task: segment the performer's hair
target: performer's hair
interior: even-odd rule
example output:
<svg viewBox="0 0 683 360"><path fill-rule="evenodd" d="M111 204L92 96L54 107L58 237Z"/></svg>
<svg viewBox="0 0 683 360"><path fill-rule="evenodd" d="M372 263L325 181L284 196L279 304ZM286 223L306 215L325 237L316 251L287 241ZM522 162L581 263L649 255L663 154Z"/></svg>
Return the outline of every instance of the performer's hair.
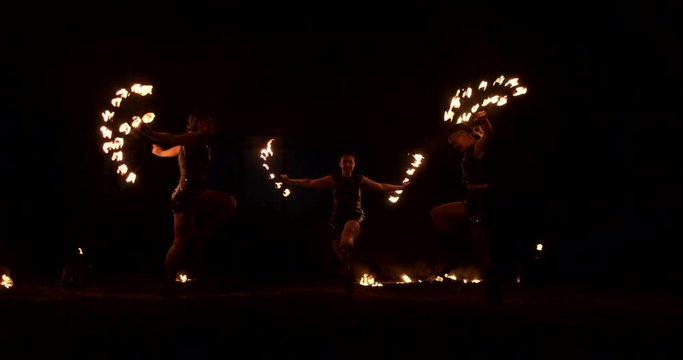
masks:
<svg viewBox="0 0 683 360"><path fill-rule="evenodd" d="M192 131L196 131L198 126L198 122L212 122L213 120L212 116L209 113L198 110L194 110L189 114L187 122L187 129Z"/></svg>
<svg viewBox="0 0 683 360"><path fill-rule="evenodd" d="M473 131L472 127L465 123L456 123L451 125L450 125L448 129L448 134L450 135L456 132L461 131L465 131L468 133L472 133Z"/></svg>

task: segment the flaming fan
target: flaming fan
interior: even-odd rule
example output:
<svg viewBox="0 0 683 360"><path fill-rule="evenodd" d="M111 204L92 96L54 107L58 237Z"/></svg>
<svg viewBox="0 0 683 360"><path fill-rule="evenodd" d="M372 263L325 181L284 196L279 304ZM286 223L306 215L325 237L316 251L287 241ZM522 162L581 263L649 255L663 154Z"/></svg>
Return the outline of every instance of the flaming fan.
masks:
<svg viewBox="0 0 683 360"><path fill-rule="evenodd" d="M481 81L475 93L471 87L458 89L452 99L449 108L444 114L444 121L453 122L454 117L457 123L467 123L476 112L482 110L487 110L487 107L497 106L498 107L505 105L509 101L510 97L519 96L527 93L527 88L519 85L519 78L513 78L507 79L501 75L489 86L488 81ZM456 112L458 116L455 118Z"/></svg>
<svg viewBox="0 0 683 360"><path fill-rule="evenodd" d="M410 167L406 171L407 176L403 179L402 183L405 184L409 182L411 177L413 176L415 172L420 166L424 157L423 155L419 154L409 154L412 159ZM403 190L396 190L393 192L397 195L390 195L388 199L390 202L395 203L399 200Z"/></svg>
<svg viewBox="0 0 683 360"><path fill-rule="evenodd" d="M274 139L270 139L267 143L265 148L260 150L260 157L263 161L262 165L268 174L268 179L273 180L275 188L281 190L284 197L290 196L291 192L288 188L283 188L283 184L281 181L277 181L278 177L272 170L273 167L270 163L269 159L273 157L274 153L272 149L272 144L274 141Z"/></svg>
<svg viewBox="0 0 683 360"><path fill-rule="evenodd" d="M155 119L155 114L151 112L136 114L125 114L128 116L119 116L115 119L115 114L119 113L121 114L130 112L130 110L125 111L122 105L124 101L136 97L144 97L152 93L152 85L133 84L129 89L123 88L116 91L115 96L111 101L112 110L106 109L101 115L104 122L99 129L103 138L102 149L106 155L111 155L111 161L116 165L116 173L120 175L127 183L134 183L137 177L136 173L133 171L129 157L133 152L136 147L131 145L135 143L135 138L128 136L131 132L132 128L136 128L142 123L150 123Z"/></svg>

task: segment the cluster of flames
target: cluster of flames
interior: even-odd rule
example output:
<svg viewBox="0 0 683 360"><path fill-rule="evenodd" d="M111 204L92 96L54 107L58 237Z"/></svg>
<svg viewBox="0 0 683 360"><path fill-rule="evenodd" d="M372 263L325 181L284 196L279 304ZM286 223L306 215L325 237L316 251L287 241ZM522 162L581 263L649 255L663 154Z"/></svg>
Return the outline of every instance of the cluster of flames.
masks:
<svg viewBox="0 0 683 360"><path fill-rule="evenodd" d="M482 280L476 277L471 278L459 277L454 273L447 273L442 276L434 276L429 278L425 280L414 280L407 274L404 273L400 275L401 281L393 282L395 284L408 284L412 283L435 282L442 282L446 280L444 279L449 279L453 281L460 281L465 284L469 283L476 284L482 282ZM381 287L385 285L375 279L373 275L372 275L366 273L358 280L358 284L362 286L375 287Z"/></svg>
<svg viewBox="0 0 683 360"><path fill-rule="evenodd" d="M405 172L407 176L403 179L402 184L406 184L410 182L410 179L414 174L418 167L419 168L424 158L424 156L420 154L409 154L412 158L409 168ZM393 192L397 195L390 195L388 198L389 202L396 203L399 199L404 190L396 190Z"/></svg>
<svg viewBox="0 0 683 360"><path fill-rule="evenodd" d="M142 123L151 123L154 119L155 113L146 113L141 116L132 116L129 123L125 121L116 127L113 123L115 112L108 109L101 113L104 124L100 128L101 135L104 140L102 149L106 155L112 152L111 160L118 165L116 172L122 176L125 176L126 183L134 183L137 176L134 172L129 170L128 166L124 161L122 149L124 145L124 137L129 134L132 128L136 128ZM115 108L120 108L122 101L132 95L146 96L152 93L152 85L133 84L129 89L123 88L116 91L115 96L111 101L111 105Z"/></svg>
<svg viewBox="0 0 683 360"><path fill-rule="evenodd" d="M447 278L451 281L461 282L464 284L477 284L483 281L483 280L476 276L469 277L465 276L457 276L455 272L452 271L441 276L439 275L433 275L424 280L413 280L410 276L403 272L400 276L401 281L391 283L395 284L404 284L430 282L444 282ZM384 287L383 283L376 280L372 274L364 273L360 279L358 279L357 283L362 286L371 287ZM536 251L540 253L544 248L543 243L538 243L535 247ZM517 275L516 280L517 283L521 283L521 279L520 275Z"/></svg>
<svg viewBox="0 0 683 360"><path fill-rule="evenodd" d="M501 106L507 104L510 96L519 96L527 93L527 88L519 85L519 78L511 78L506 80L505 76L501 75L494 81L490 87L487 81L481 81L477 89L481 93L473 97L473 89L469 87L458 89L452 98L448 109L444 114L444 121L448 121L452 122L455 116L456 123L466 123L471 119L472 115L490 105ZM456 118L456 111L461 111Z"/></svg>
<svg viewBox="0 0 683 360"><path fill-rule="evenodd" d="M283 188L283 182L279 180L275 173L271 171L271 166L269 163L269 159L273 157L274 153L272 149L272 144L274 141L274 139L270 139L264 148L260 149L260 157L263 161L262 165L268 175L269 179L274 181L275 188L281 190L284 197L290 196L291 192L287 187Z"/></svg>

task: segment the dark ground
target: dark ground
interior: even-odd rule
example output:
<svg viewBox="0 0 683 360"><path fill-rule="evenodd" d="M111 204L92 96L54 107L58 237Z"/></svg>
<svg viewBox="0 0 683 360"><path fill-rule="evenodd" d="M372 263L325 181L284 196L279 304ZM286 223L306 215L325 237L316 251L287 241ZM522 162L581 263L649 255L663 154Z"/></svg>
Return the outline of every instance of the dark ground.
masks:
<svg viewBox="0 0 683 360"><path fill-rule="evenodd" d="M608 287L597 285L505 284L503 305L489 305L484 301L481 284L444 283L388 284L384 287L355 287L352 296L346 296L341 286L331 281L268 284L240 283L226 278L213 280L210 284L187 283L177 300L162 298L154 292L155 276L147 274L102 275L91 286L70 289L48 284L22 283L0 291L1 326L0 343L4 360L44 355L108 359L139 358L201 358L235 356L247 358L281 358L286 355L302 358L425 358L442 354L451 358L479 359L486 358L550 359L621 358L680 358L680 332L683 328L683 295L659 291Z"/></svg>

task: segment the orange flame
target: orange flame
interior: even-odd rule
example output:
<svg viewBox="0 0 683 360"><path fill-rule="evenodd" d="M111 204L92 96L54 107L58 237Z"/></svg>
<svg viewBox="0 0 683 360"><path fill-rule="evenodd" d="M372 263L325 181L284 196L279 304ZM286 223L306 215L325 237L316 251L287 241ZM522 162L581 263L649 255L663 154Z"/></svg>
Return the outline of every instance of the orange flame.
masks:
<svg viewBox="0 0 683 360"><path fill-rule="evenodd" d="M0 282L0 286L3 286L8 289L12 287L14 284L13 285L13 280L7 275L6 274L2 274L2 281Z"/></svg>

